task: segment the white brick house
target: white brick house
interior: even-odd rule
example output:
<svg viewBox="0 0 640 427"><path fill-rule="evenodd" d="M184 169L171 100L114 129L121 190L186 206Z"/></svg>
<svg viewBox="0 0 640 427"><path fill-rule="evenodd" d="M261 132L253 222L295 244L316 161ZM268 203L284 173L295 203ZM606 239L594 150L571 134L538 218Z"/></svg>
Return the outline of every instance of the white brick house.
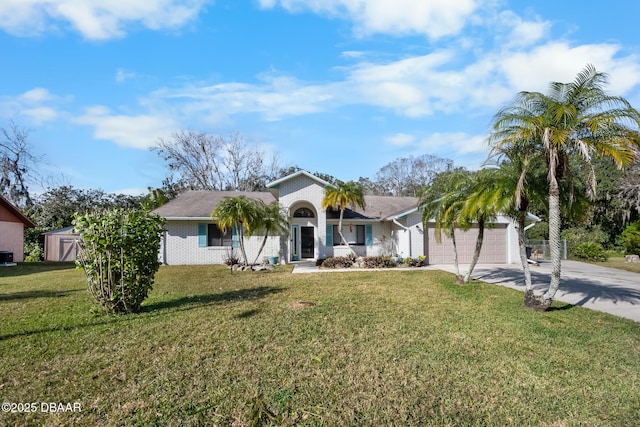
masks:
<svg viewBox="0 0 640 427"><path fill-rule="evenodd" d="M321 204L327 182L305 171L300 171L268 184L268 192L234 192L188 191L153 212L168 220L161 242L160 261L166 264L222 264L233 249L235 236L229 231L224 236L210 218L211 213L218 203L227 197L244 196L261 200L268 204L278 202L285 210L290 220L290 232L288 236L270 236L258 262L264 257L277 257L284 263L316 259L349 254L347 246L342 243L337 231L339 212L322 209ZM395 255L406 257L426 256L429 263L452 263L453 257L450 241L443 237L442 244L436 241L432 223L424 229L416 197L365 196L366 209L360 211L344 210L343 233L357 255ZM500 217L491 229L485 230L485 241L479 262L510 263L518 259L517 236L514 225L509 219ZM472 229L467 232L456 232L460 263L469 262L474 248L477 230ZM263 236L254 236L245 240L247 255L251 262L256 256Z"/></svg>

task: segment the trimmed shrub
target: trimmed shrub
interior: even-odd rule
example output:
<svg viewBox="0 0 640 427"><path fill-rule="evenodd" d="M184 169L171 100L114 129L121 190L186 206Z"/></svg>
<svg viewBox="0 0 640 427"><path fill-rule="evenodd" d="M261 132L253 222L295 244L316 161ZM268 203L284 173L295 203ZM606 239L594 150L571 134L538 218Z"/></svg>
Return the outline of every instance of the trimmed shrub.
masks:
<svg viewBox="0 0 640 427"><path fill-rule="evenodd" d="M339 256L337 257L328 257L323 261L321 266L325 268L351 268L355 261L355 257L347 256Z"/></svg>
<svg viewBox="0 0 640 427"><path fill-rule="evenodd" d="M413 267L422 267L424 264L424 260L427 258L424 256L417 256L419 257L415 258L408 257L404 259L403 263L408 266Z"/></svg>
<svg viewBox="0 0 640 427"><path fill-rule="evenodd" d="M602 245L600 243L592 242L585 242L578 244L573 248L572 253L575 257L591 261L604 262L608 260L608 256Z"/></svg>
<svg viewBox="0 0 640 427"><path fill-rule="evenodd" d="M76 263L77 267L85 272L90 293L111 313L130 313L139 311L142 303L152 288L155 274L159 268L158 255L160 244L159 236L163 228L164 220L156 215L152 215L143 209L132 210L116 209L86 214L75 214L74 225L76 230L81 236L80 249Z"/></svg>
<svg viewBox="0 0 640 427"><path fill-rule="evenodd" d="M396 267L396 263L394 263L391 257L385 256L370 256L363 258L363 266L366 268L389 268Z"/></svg>

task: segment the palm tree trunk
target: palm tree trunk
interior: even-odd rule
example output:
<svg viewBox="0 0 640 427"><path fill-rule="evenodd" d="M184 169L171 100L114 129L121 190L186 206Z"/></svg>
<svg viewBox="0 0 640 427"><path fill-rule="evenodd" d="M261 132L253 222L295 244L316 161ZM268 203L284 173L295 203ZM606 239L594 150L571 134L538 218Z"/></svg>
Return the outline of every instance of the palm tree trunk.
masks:
<svg viewBox="0 0 640 427"><path fill-rule="evenodd" d="M344 211L342 208L340 211L339 225L338 228L338 232L342 240L347 246L348 249L353 252L352 248L344 237L343 232L342 234L343 216Z"/></svg>
<svg viewBox="0 0 640 427"><path fill-rule="evenodd" d="M525 279L525 293L533 292L532 283L531 273L526 253L526 244L525 227L525 223L526 211L520 210L518 214L518 234L519 252L521 261L523 268Z"/></svg>
<svg viewBox="0 0 640 427"><path fill-rule="evenodd" d="M245 266L248 266L248 259L245 248L244 241L244 232L243 228L241 224L237 224L236 227L237 234L239 242L240 249L242 254Z"/></svg>
<svg viewBox="0 0 640 427"><path fill-rule="evenodd" d="M475 247L473 258L468 270L463 280L463 284L468 284L470 280L472 272L476 265L478 261L481 250L483 244L483 240L485 224L484 218L480 218L478 222L478 234Z"/></svg>
<svg viewBox="0 0 640 427"><path fill-rule="evenodd" d="M258 264L257 263L258 259L263 250L267 240L268 236L268 232L266 233L265 234L263 240L256 256L255 260L254 260L252 265Z"/></svg>
<svg viewBox="0 0 640 427"><path fill-rule="evenodd" d="M550 183L549 196L549 237L550 251L552 266L552 271L550 285L547 291L543 296L543 302L548 306L551 302L557 291L560 283L561 269L561 242L560 238L561 218L560 209L559 190L557 180L552 179Z"/></svg>
<svg viewBox="0 0 640 427"><path fill-rule="evenodd" d="M455 271L456 283L461 284L463 283L461 274L460 273L458 258L457 246L455 238L455 229L453 228L449 231L451 231L451 236L454 254L454 263Z"/></svg>

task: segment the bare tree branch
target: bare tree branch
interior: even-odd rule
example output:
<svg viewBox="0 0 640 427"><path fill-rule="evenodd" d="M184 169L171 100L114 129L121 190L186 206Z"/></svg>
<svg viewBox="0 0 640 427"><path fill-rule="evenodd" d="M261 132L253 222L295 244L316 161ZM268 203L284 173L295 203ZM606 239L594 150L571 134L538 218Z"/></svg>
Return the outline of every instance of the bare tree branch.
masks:
<svg viewBox="0 0 640 427"><path fill-rule="evenodd" d="M0 128L0 165L1 169L0 184L0 193L14 204L23 208L27 208L33 205L33 201L28 190L28 183L37 177L36 166L41 160L33 154L32 148L28 142L29 131L11 120L8 128Z"/></svg>
<svg viewBox="0 0 640 427"><path fill-rule="evenodd" d="M160 139L158 143L152 150L157 151L168 163L169 169L177 174L180 183L187 188L201 190L233 190L252 191L265 189L267 180L276 178L276 171L280 170L278 158L274 155L270 159L264 151L248 145L240 133L234 132L226 138L201 132L189 131L181 131L173 134L168 140Z"/></svg>

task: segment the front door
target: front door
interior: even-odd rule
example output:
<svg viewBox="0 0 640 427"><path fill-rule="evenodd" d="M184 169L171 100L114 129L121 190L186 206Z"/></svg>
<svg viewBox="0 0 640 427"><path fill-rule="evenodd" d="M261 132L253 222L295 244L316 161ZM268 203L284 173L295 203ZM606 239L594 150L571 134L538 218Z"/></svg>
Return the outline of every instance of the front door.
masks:
<svg viewBox="0 0 640 427"><path fill-rule="evenodd" d="M314 244L315 238L314 227L307 226L303 226L300 231L301 243L301 249L300 253L302 258L314 258Z"/></svg>

